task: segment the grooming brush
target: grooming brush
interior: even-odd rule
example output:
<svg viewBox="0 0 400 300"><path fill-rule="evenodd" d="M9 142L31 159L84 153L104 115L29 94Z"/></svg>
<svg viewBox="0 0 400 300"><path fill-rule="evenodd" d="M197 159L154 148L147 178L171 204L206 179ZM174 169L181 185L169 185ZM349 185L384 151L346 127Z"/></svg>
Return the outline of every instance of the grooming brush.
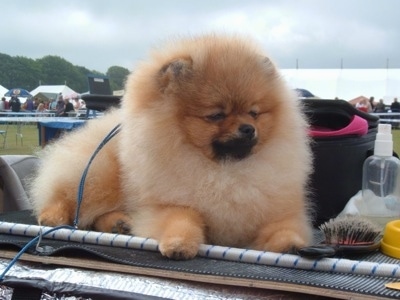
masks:
<svg viewBox="0 0 400 300"><path fill-rule="evenodd" d="M360 254L375 251L380 247L381 234L381 230L378 226L371 222L358 216L348 216L344 217L339 217L328 221L319 226L319 230L323 233L325 240L320 244L299 249L297 253L301 256L311 258L318 258L338 256L343 256L355 254Z"/></svg>

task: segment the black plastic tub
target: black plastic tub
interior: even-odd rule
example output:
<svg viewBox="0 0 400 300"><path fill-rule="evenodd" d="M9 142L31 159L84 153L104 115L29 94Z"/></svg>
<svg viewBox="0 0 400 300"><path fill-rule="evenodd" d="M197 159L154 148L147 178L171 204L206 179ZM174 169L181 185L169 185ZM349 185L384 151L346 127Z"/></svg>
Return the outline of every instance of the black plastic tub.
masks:
<svg viewBox="0 0 400 300"><path fill-rule="evenodd" d="M374 143L376 137L379 121L378 117L358 110L346 101L342 100L334 100L309 99L300 101L304 101L304 110L312 127L323 127L338 130L348 125L355 116L361 117L367 121L368 131L364 135L351 134L347 134L336 136L312 137L312 149L314 157L314 170L310 180L311 190L311 198L314 204L315 212L315 216L314 225L318 225L338 215L343 209L347 203L362 187L362 170L365 159L373 153Z"/></svg>

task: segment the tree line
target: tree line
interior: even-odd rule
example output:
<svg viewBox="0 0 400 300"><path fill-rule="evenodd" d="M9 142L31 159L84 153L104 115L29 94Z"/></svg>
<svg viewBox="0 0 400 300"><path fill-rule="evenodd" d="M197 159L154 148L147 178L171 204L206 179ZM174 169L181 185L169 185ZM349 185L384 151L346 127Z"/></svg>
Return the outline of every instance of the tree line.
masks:
<svg viewBox="0 0 400 300"><path fill-rule="evenodd" d="M23 88L30 91L41 85L67 85L72 89L80 93L88 91L88 82L87 75L91 74L104 76L108 76L110 82L111 90L119 90L123 89L125 80L129 73L128 69L118 66L110 66L105 74L94 70L90 70L82 66L77 66L58 56L49 55L39 59L33 59L21 56L12 56L0 53L0 84L7 88Z"/></svg>

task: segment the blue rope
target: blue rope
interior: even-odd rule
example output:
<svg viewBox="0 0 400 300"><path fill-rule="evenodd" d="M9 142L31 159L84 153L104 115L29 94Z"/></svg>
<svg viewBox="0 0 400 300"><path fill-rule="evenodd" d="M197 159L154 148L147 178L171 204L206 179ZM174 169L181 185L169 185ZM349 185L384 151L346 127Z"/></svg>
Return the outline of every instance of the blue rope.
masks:
<svg viewBox="0 0 400 300"><path fill-rule="evenodd" d="M64 225L55 227L47 231L43 234L40 232L38 236L34 238L23 247L8 265L0 276L0 283L4 280L5 275L24 253L31 247L37 243L36 249L39 250L38 247L42 237L54 231L61 229L69 229L74 230L78 228L78 225L80 208L83 198L84 185L88 171L92 162L98 153L114 136L120 132L121 125L119 124L113 128L101 142L96 149L90 158L88 163L85 168L81 177L80 183L78 188L77 199L77 205L75 217L73 224L73 227L69 225Z"/></svg>
<svg viewBox="0 0 400 300"><path fill-rule="evenodd" d="M95 151L90 158L88 163L86 167L83 172L78 189L77 198L77 205L75 218L73 224L74 228L78 228L79 214L82 201L83 197L83 193L86 177L89 170L91 164L95 157L98 153L115 135L119 133L121 125L119 124L113 128L98 146Z"/></svg>
<svg viewBox="0 0 400 300"><path fill-rule="evenodd" d="M41 239L41 235L38 235L38 236L34 238L23 247L8 265L6 268L0 276L0 282L3 281L6 274L17 261L29 248L36 244L39 239ZM43 235L44 236L54 231L61 229L70 229L74 230L75 228L71 226L67 225L63 225L65 226L61 226L55 227L45 232Z"/></svg>

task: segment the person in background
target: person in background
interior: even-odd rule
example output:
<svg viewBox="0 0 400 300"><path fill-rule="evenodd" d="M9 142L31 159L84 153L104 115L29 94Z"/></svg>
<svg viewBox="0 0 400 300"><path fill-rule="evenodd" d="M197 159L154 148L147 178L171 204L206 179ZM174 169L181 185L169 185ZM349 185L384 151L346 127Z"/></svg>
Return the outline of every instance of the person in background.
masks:
<svg viewBox="0 0 400 300"><path fill-rule="evenodd" d="M400 117L399 115L397 115L399 112L400 114L400 103L398 101L397 96L392 103L390 107L391 113L395 113L397 114L391 116L392 119L395 119L397 122ZM396 122L393 122L392 124L392 128L395 129L399 129L400 125L400 123Z"/></svg>
<svg viewBox="0 0 400 300"><path fill-rule="evenodd" d="M10 105L8 100L3 97L5 99L4 104L4 109L7 110L5 111L10 110Z"/></svg>
<svg viewBox="0 0 400 300"><path fill-rule="evenodd" d="M25 110L31 112L35 110L33 98L32 100L32 97L28 97L24 105Z"/></svg>
<svg viewBox="0 0 400 300"><path fill-rule="evenodd" d="M385 107L385 105L383 99L380 99L378 103L376 105L374 109L374 112L377 113L384 113L386 112Z"/></svg>
<svg viewBox="0 0 400 300"><path fill-rule="evenodd" d="M46 100L48 99L44 100L44 106L46 110L50 110L49 109L50 104L48 100Z"/></svg>
<svg viewBox="0 0 400 300"><path fill-rule="evenodd" d="M49 104L49 110L56 110L56 107L57 103L54 98L51 98Z"/></svg>
<svg viewBox="0 0 400 300"><path fill-rule="evenodd" d="M399 103L397 98L394 98L394 100L391 105L391 107L390 105L391 112L400 112L400 103Z"/></svg>
<svg viewBox="0 0 400 300"><path fill-rule="evenodd" d="M364 99L363 99L359 102L356 104L356 108L361 111L368 113L372 110L369 102L366 98Z"/></svg>
<svg viewBox="0 0 400 300"><path fill-rule="evenodd" d="M43 100L40 100L36 110L36 112L41 113L45 112L45 105Z"/></svg>
<svg viewBox="0 0 400 300"><path fill-rule="evenodd" d="M14 112L20 112L21 108L21 103L19 99L16 95L13 95L11 98L10 103L11 111Z"/></svg>
<svg viewBox="0 0 400 300"><path fill-rule="evenodd" d="M72 100L74 100L74 102L73 106L76 112L77 111L80 109L81 109L81 103L79 99L79 97L76 97Z"/></svg>
<svg viewBox="0 0 400 300"><path fill-rule="evenodd" d="M34 110L37 110L37 108L41 100L37 97L35 97L34 100Z"/></svg>
<svg viewBox="0 0 400 300"><path fill-rule="evenodd" d="M6 101L5 97L2 97L1 101L0 102L0 111L5 111L5 101Z"/></svg>
<svg viewBox="0 0 400 300"><path fill-rule="evenodd" d="M56 111L56 116L59 116L64 112L65 104L63 99L59 97L57 102L56 105L55 109Z"/></svg>
<svg viewBox="0 0 400 300"><path fill-rule="evenodd" d="M372 113L375 109L375 105L374 98L372 95L369 99L370 109L371 107L371 111Z"/></svg>
<svg viewBox="0 0 400 300"><path fill-rule="evenodd" d="M65 98L64 101L65 105L63 110L58 114L58 116L67 117L68 117L68 113L70 112L74 112L74 108L72 103L70 101L69 103L69 98Z"/></svg>

